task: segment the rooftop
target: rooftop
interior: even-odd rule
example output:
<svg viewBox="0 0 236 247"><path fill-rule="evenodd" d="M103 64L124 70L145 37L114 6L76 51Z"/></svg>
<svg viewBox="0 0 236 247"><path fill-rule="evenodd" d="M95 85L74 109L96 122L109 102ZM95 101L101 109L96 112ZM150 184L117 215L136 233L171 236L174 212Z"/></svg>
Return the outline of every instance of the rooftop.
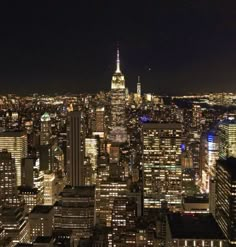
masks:
<svg viewBox="0 0 236 247"><path fill-rule="evenodd" d="M18 243L14 246L17 247L31 247L34 245L30 243Z"/></svg>
<svg viewBox="0 0 236 247"><path fill-rule="evenodd" d="M209 199L207 195L196 195L194 196L190 196L184 197L184 203L209 203Z"/></svg>
<svg viewBox="0 0 236 247"><path fill-rule="evenodd" d="M35 239L34 243L50 243L52 239L52 236L39 236Z"/></svg>
<svg viewBox="0 0 236 247"><path fill-rule="evenodd" d="M225 239L225 238L221 230L216 222L214 218L211 214L185 214L175 213L172 213L168 214L168 221L170 228L172 238L187 239Z"/></svg>
<svg viewBox="0 0 236 247"><path fill-rule="evenodd" d="M95 193L95 187L93 186L78 186L74 187L67 185L60 194L63 197L94 197Z"/></svg>
<svg viewBox="0 0 236 247"><path fill-rule="evenodd" d="M4 132L0 132L0 137L20 137L25 135L27 134L23 131L6 131Z"/></svg>
<svg viewBox="0 0 236 247"><path fill-rule="evenodd" d="M182 127L181 123L167 123L151 122L146 122L148 123L143 123L143 129L182 129Z"/></svg>
<svg viewBox="0 0 236 247"><path fill-rule="evenodd" d="M19 186L18 189L19 193L23 193L26 192L34 194L37 194L38 193L38 189L37 188L33 188L29 186Z"/></svg>
<svg viewBox="0 0 236 247"><path fill-rule="evenodd" d="M41 117L41 121L45 122L46 120L46 122L51 120L51 119L48 113L46 111Z"/></svg>
<svg viewBox="0 0 236 247"><path fill-rule="evenodd" d="M46 214L50 212L53 208L53 206L43 205L37 205L32 209L31 214L33 213L38 214Z"/></svg>

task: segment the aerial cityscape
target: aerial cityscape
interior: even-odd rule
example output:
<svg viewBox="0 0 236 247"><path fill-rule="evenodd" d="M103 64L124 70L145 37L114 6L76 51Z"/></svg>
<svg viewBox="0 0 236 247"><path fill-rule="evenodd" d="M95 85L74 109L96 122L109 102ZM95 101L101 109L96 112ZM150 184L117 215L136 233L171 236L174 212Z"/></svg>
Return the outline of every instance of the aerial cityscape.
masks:
<svg viewBox="0 0 236 247"><path fill-rule="evenodd" d="M51 2L46 6L26 5L5 6L4 17L12 11L14 18L3 27L3 37L1 41L0 98L0 247L161 247L225 247L236 246L236 95L234 50L230 53L235 36L236 19L232 17L236 6L215 6L211 9L204 3L186 3L169 5L158 1L152 5L138 5L134 7L134 13L129 11L133 5L109 3L97 3L92 7L85 4L54 6ZM105 25L108 14L113 9L114 18L126 6L122 20L116 19ZM135 23L142 8L145 13L143 22ZM150 38L153 22L160 30ZM77 39L81 46L74 51L74 43ZM176 50L172 58L165 49ZM90 10L94 16L86 22L87 15ZM156 49L152 46L159 37L160 41ZM65 35L68 30L68 35L56 43L57 38ZM114 26L110 34L105 31ZM162 26L159 21L168 20ZM136 34L141 36L135 42ZM157 52L161 55L154 59ZM57 59L63 53L63 59ZM76 27L79 34L74 34ZM181 43L186 39L188 44Z"/></svg>

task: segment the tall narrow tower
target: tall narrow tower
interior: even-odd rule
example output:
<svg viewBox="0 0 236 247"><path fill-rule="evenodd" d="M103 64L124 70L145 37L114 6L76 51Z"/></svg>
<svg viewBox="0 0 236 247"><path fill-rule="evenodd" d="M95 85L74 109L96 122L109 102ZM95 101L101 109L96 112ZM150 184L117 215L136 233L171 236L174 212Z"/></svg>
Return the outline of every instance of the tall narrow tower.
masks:
<svg viewBox="0 0 236 247"><path fill-rule="evenodd" d="M46 111L41 117L41 124L40 141L40 145L45 145L49 144L51 135L51 119L48 113Z"/></svg>
<svg viewBox="0 0 236 247"><path fill-rule="evenodd" d="M140 98L141 96L141 87L140 76L138 76L137 90L137 94Z"/></svg>
<svg viewBox="0 0 236 247"><path fill-rule="evenodd" d="M120 64L119 49L117 49L117 53L116 68L115 72L112 77L111 86L111 127L110 138L112 141L119 142L125 142L127 138L127 135L125 125L125 80L120 68Z"/></svg>
<svg viewBox="0 0 236 247"><path fill-rule="evenodd" d="M68 118L68 126L67 133L68 131L67 154L67 167L69 183L72 186L77 186L84 185L84 168L83 170L84 162L84 126L82 113L74 111L75 112L70 112Z"/></svg>

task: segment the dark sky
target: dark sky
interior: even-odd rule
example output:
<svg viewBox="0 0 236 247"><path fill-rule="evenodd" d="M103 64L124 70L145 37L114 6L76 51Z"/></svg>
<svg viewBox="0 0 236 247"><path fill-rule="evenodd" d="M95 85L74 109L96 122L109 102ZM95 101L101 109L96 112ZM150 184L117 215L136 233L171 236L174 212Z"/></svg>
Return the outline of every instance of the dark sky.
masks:
<svg viewBox="0 0 236 247"><path fill-rule="evenodd" d="M128 0L124 1L102 0L93 1L89 0L65 1L26 1L8 1L0 6L0 93L12 92L17 93L23 93L38 92L42 93L87 92L95 92L109 89L112 74L115 68L116 45L119 41L121 57L121 68L126 78L126 84L130 91L135 90L138 75L141 75L142 88L144 92L179 94L194 92L217 91L231 91L236 92L236 0L222 0L209 1L205 0L164 0L142 1Z"/></svg>

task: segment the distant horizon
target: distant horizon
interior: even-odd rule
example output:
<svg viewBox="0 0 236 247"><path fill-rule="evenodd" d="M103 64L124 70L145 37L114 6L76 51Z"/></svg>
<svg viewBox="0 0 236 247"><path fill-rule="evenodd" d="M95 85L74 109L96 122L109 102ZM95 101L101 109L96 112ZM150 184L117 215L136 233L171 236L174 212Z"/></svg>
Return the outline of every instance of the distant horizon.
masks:
<svg viewBox="0 0 236 247"><path fill-rule="evenodd" d="M86 94L95 95L101 93L99 92L103 92L107 93L111 90L99 90L101 91L93 92L84 92L86 91L80 92L69 92L71 91L65 92L33 92L22 93L10 92L6 92L4 93L0 91L0 96L10 95L23 96L29 96L34 94L38 94L40 96L64 96L68 94L71 95L82 95ZM231 92L221 91L213 91L209 92L190 92L183 94L170 94L166 93L150 92L142 92L142 95L146 94L150 94L154 95L170 97L177 96L192 96L196 95L215 94L224 94L222 93L231 94L235 94L236 96L236 90L235 92L229 91ZM137 92L135 91L130 91L129 89L129 93L134 94Z"/></svg>

